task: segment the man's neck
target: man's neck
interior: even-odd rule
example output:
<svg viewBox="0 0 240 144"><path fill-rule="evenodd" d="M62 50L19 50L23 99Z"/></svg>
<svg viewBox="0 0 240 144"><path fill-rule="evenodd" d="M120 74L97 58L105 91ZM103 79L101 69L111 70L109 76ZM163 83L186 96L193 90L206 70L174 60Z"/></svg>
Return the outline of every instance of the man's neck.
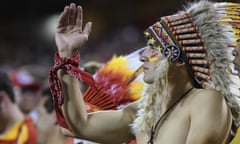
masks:
<svg viewBox="0 0 240 144"><path fill-rule="evenodd" d="M165 111L170 107L176 103L176 101L177 101L183 97L188 94L193 87L194 86L190 83L192 82L186 82L182 81L184 82L180 82L168 83L168 85L166 87L166 91L163 96L162 101L163 101L162 106L162 110Z"/></svg>

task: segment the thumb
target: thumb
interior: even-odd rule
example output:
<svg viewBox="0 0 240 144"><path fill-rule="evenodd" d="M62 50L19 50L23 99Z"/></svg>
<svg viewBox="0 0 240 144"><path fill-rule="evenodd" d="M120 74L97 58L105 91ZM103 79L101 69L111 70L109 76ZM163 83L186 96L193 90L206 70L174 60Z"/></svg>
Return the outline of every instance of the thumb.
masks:
<svg viewBox="0 0 240 144"><path fill-rule="evenodd" d="M84 33L88 36L90 35L92 27L92 22L88 22L85 26L83 32Z"/></svg>

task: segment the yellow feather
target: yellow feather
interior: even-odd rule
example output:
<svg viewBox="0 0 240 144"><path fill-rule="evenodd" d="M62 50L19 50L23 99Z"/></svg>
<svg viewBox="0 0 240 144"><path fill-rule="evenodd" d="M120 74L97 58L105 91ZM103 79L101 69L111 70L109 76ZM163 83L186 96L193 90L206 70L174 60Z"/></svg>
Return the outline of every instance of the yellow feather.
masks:
<svg viewBox="0 0 240 144"><path fill-rule="evenodd" d="M135 71L128 68L128 63L125 57L123 56L113 56L113 57L107 64L104 68L104 71L109 72L114 74L118 74L122 75L122 81L126 81L134 72Z"/></svg>
<svg viewBox="0 0 240 144"><path fill-rule="evenodd" d="M134 80L129 83L128 82L132 77L135 73L135 70L130 68L129 69L128 62L125 56L113 56L111 60L109 61L108 62L103 68L98 71L98 73L104 74L108 74L108 77L113 77L117 75L118 76L121 78L121 82L127 83L128 85L129 91L129 95L127 96L134 100L140 99L142 91L144 84L144 82L142 81L134 81Z"/></svg>

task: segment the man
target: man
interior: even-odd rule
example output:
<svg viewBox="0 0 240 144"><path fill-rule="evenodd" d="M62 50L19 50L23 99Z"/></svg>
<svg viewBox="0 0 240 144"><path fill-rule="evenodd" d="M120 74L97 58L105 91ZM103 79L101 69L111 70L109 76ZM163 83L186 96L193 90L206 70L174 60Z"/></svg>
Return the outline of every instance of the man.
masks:
<svg viewBox="0 0 240 144"><path fill-rule="evenodd" d="M29 117L24 116L24 115L20 110L15 102L14 94L11 82L8 77L6 73L2 72L0 72L0 122L1 120L0 127L0 144L36 144L37 142L37 138L36 129L32 121Z"/></svg>
<svg viewBox="0 0 240 144"><path fill-rule="evenodd" d="M42 93L43 96L39 104L37 109L38 109L39 116L37 122L36 120L36 124L38 132L38 144L73 144L73 139L62 134L60 129L61 128L56 125L55 116L55 114L53 108L51 94L49 88L45 88Z"/></svg>
<svg viewBox="0 0 240 144"><path fill-rule="evenodd" d="M43 83L44 78L37 75L43 75L47 73L42 72L40 67L36 66L27 66L27 65L22 67L17 70L10 72L10 77L14 86L14 89L16 93L17 98L16 101L19 107L24 114L28 115L32 118L34 122L36 122L38 118L38 113L36 109L36 108L38 105L41 98L42 83Z"/></svg>
<svg viewBox="0 0 240 144"><path fill-rule="evenodd" d="M123 109L116 111L103 111L91 113L86 112L84 103L77 79L75 77L87 82L91 87L95 87L94 83L90 76L82 72L78 71L79 75L75 74L76 62L79 56L77 52L80 47L86 42L91 31L91 22L88 22L82 30L82 8L73 4L66 6L59 19L56 35L56 41L59 56L56 54L56 63L54 70L58 72L58 77L61 81L64 95L64 103L61 90L55 85L51 84L52 92L55 99L56 107L56 111L59 116L58 122L65 128L69 128L71 132L65 131L70 135L102 143L122 143L135 138L139 144L153 143L180 144L203 144L212 143L223 144L229 142L229 138L231 131L231 126L239 124L239 105L234 101L235 97L231 95L229 88L229 75L226 70L228 66L228 59L224 51L229 44L220 25L220 20L216 16L220 10L220 14L229 4L218 5L206 1L202 1L192 5L186 10L175 15L163 17L157 22L147 29L146 34L148 41L148 46L141 54L140 59L143 63L144 73L144 81L149 84L146 86L141 99L137 102L131 104ZM212 84L219 90L211 89L201 89L206 84ZM57 78L52 74L49 81L56 84ZM58 108L62 105L63 111ZM64 123L64 116L67 122L68 123ZM232 9L235 10L235 4Z"/></svg>

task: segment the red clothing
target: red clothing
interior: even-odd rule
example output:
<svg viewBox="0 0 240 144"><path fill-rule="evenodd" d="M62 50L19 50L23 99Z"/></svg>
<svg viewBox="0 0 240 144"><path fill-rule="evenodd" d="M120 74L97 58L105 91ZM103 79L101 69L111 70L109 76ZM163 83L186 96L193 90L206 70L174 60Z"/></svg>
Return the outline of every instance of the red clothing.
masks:
<svg viewBox="0 0 240 144"><path fill-rule="evenodd" d="M74 144L73 138L68 138L70 139L66 140L64 144Z"/></svg>
<svg viewBox="0 0 240 144"><path fill-rule="evenodd" d="M127 143L128 144L137 144L136 140L133 140Z"/></svg>
<svg viewBox="0 0 240 144"><path fill-rule="evenodd" d="M0 144L37 144L37 131L35 126L33 122L32 123L32 119L27 116L26 116L24 120L15 124L10 130L3 135L0 135Z"/></svg>

